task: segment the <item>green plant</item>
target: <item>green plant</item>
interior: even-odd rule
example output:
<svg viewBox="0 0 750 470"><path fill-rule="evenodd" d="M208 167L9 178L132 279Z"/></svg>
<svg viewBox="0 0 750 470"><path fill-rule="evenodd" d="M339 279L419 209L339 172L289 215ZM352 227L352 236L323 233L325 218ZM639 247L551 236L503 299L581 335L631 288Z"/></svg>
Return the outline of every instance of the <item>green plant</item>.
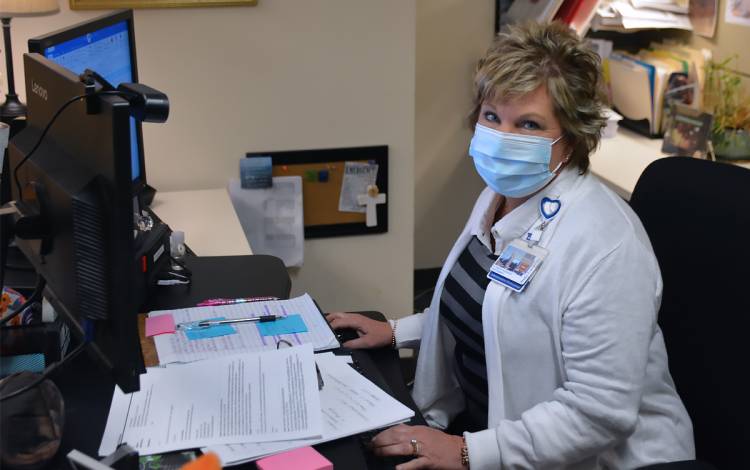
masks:
<svg viewBox="0 0 750 470"><path fill-rule="evenodd" d="M736 59L736 55L720 62L709 61L705 67L706 74L704 90L704 99L703 106L705 111L710 113L714 116L713 127L713 137L719 141L725 138L726 130L741 130L750 131L750 99L744 89L741 76L729 66ZM721 142L714 141L715 145Z"/></svg>

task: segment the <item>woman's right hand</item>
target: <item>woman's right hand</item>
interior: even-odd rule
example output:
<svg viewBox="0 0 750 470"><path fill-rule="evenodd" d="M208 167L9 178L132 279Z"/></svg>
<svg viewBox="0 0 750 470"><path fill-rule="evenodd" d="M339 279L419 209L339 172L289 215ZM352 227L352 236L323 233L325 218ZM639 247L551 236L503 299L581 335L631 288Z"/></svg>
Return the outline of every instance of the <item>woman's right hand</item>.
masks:
<svg viewBox="0 0 750 470"><path fill-rule="evenodd" d="M326 318L332 329L336 330L346 328L351 328L355 330L360 337L343 343L341 346L352 349L365 349L389 346L392 341L393 331L389 322L385 322L374 320L360 314L338 312L328 314Z"/></svg>

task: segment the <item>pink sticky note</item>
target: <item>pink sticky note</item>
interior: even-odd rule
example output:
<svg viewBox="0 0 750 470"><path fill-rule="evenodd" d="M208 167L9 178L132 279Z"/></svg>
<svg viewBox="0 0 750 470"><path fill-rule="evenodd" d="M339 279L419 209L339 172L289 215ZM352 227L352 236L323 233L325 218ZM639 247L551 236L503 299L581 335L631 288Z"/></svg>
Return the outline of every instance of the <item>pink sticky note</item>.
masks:
<svg viewBox="0 0 750 470"><path fill-rule="evenodd" d="M261 459L255 462L259 470L287 470L291 469L300 470L333 470L333 464L311 447L304 447Z"/></svg>
<svg viewBox="0 0 750 470"><path fill-rule="evenodd" d="M145 330L145 335L149 337L157 335L175 332L175 323L172 314L164 314L162 315L146 317Z"/></svg>

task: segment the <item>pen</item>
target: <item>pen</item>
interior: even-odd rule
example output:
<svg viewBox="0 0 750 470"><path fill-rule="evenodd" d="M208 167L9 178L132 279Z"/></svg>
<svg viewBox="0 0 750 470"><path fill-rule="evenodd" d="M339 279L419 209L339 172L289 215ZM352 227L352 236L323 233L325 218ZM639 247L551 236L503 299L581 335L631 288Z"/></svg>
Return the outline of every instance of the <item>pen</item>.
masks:
<svg viewBox="0 0 750 470"><path fill-rule="evenodd" d="M324 386L324 382L320 371L318 365L316 361L316 369L318 384L318 390L322 390Z"/></svg>
<svg viewBox="0 0 750 470"><path fill-rule="evenodd" d="M268 322L275 321L278 317L275 315L265 315L253 317L232 319L216 320L212 320L200 321L194 324L198 327L208 327L229 324L247 322Z"/></svg>
<svg viewBox="0 0 750 470"><path fill-rule="evenodd" d="M197 304L198 307L205 306L211 306L226 305L242 303L261 301L267 301L280 300L276 297L270 296L264 297L236 298L235 299L223 298L216 298L208 299Z"/></svg>

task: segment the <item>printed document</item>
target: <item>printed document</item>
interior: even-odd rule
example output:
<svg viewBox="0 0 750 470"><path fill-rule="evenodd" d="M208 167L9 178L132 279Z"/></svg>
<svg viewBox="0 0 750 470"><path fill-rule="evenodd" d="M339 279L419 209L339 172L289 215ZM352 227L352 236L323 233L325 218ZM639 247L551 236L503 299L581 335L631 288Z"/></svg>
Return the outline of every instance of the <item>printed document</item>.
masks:
<svg viewBox="0 0 750 470"><path fill-rule="evenodd" d="M287 450L316 444L404 422L414 416L413 411L393 398L349 366L347 358L335 356L331 353L315 354L315 359L320 369L325 384L320 392L323 420L322 438L279 442L249 443L234 445L208 446L202 450L216 452L224 465L235 465Z"/></svg>
<svg viewBox="0 0 750 470"><path fill-rule="evenodd" d="M302 178L298 176L288 176L284 177L273 177L273 186L263 189L243 189L237 179L229 180L228 191L234 207L246 236L255 254L267 254L279 257L287 267L303 265L304 255L304 239Z"/></svg>
<svg viewBox="0 0 750 470"><path fill-rule="evenodd" d="M228 319L253 317L265 315L285 316L299 314L306 325L308 332L285 334L274 336L261 336L256 322L240 323L233 325L237 333L219 337L189 341L184 330L178 330L172 334L165 334L154 337L157 353L161 365L175 362L188 362L268 349L276 349L277 342L283 340L291 345L312 344L316 351L331 349L339 347L339 342L312 299L307 293L303 295L289 300L244 303L206 307L199 307L151 312L149 316L171 313L176 324L221 317Z"/></svg>
<svg viewBox="0 0 750 470"><path fill-rule="evenodd" d="M344 172L340 194L338 210L344 212L353 212L366 213L366 207L358 203L357 196L367 193L367 186L376 184L377 176L379 165L375 163L354 162L348 161L345 163Z"/></svg>
<svg viewBox="0 0 750 470"><path fill-rule="evenodd" d="M202 361L166 368L151 368L141 378L141 391L125 394L116 387L99 455L109 455L122 443L127 443L142 455L161 453L210 445L310 438L320 437L322 429L319 396L312 345L306 344L301 346Z"/></svg>

